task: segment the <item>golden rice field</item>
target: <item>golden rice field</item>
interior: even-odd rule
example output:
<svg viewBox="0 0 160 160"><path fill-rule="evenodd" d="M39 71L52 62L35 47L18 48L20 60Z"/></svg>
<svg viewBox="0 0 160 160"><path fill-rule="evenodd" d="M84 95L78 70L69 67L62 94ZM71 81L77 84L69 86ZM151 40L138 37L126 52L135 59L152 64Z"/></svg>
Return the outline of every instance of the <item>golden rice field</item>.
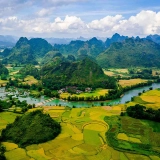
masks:
<svg viewBox="0 0 160 160"><path fill-rule="evenodd" d="M24 80L23 84L29 84L27 85L37 84L38 83L38 79L37 81L33 76L29 76L29 74Z"/></svg>
<svg viewBox="0 0 160 160"><path fill-rule="evenodd" d="M139 96L135 97L133 101L126 104L128 106L134 106L136 104L141 104L149 108L158 109L160 109L160 90L158 89L154 90L150 90L144 93L143 93Z"/></svg>
<svg viewBox="0 0 160 160"><path fill-rule="evenodd" d="M71 96L75 97L73 96L82 97L90 97L94 96L92 97L103 95L103 96L108 93L108 89L99 89L101 88L97 89L96 90L89 93L87 92L86 94L85 92L78 94L63 93L60 94L60 98L64 99L65 98L66 98L70 96L73 97Z"/></svg>
<svg viewBox="0 0 160 160"><path fill-rule="evenodd" d="M104 73L105 74L109 76L119 76L117 75L124 77L129 76L129 74L128 69L109 69L107 70L103 69Z"/></svg>
<svg viewBox="0 0 160 160"><path fill-rule="evenodd" d="M114 76L116 74L114 72L107 70L102 70L105 72L103 73L109 76Z"/></svg>
<svg viewBox="0 0 160 160"><path fill-rule="evenodd" d="M0 85L6 86L5 85L7 84L8 80L0 80Z"/></svg>
<svg viewBox="0 0 160 160"><path fill-rule="evenodd" d="M140 139L134 137L130 137L128 136L124 133L119 133L117 136L118 139L128 141L137 143L141 143Z"/></svg>
<svg viewBox="0 0 160 160"><path fill-rule="evenodd" d="M13 123L16 117L17 116L20 114L16 114L11 112L3 112L1 113L0 114L0 133L1 135L1 130L5 128L8 123Z"/></svg>
<svg viewBox="0 0 160 160"><path fill-rule="evenodd" d="M147 82L147 80L139 79L131 79L127 80L119 80L119 82L118 83L123 87L134 85L145 82Z"/></svg>
<svg viewBox="0 0 160 160"><path fill-rule="evenodd" d="M105 133L109 130L109 125L104 121L104 117L107 116L120 115L121 109L125 106L121 105L120 106L116 106L112 108L108 106L101 107L83 108L66 109L65 107L57 107L59 106L51 107L44 107L44 112L48 114L54 119L58 120L61 124L62 130L58 137L53 140L49 141L45 143L30 145L23 149L18 147L16 144L9 142L3 142L3 144L6 148L5 157L6 155L7 160L15 160L133 160L141 159L144 160L156 160L160 159L154 155L150 157L142 155L133 154L115 150L107 144ZM12 123L17 115L18 114L8 112L0 113L0 128L4 128L8 123ZM118 134L118 138L122 139L126 139L128 141L137 141L137 144L139 139L135 137L126 135L123 132L122 134Z"/></svg>

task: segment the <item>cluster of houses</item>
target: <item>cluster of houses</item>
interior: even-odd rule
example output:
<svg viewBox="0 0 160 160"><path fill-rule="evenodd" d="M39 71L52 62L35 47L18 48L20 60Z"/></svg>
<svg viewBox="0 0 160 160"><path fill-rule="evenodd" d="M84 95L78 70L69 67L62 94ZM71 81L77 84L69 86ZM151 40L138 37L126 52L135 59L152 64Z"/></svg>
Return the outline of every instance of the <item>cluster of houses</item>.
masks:
<svg viewBox="0 0 160 160"><path fill-rule="evenodd" d="M63 88L58 91L59 94L64 93L68 93L66 92L71 93L79 94L84 92L84 91L78 90L76 86L68 86L64 88ZM91 92L92 90L92 88L88 88L90 87L86 88L85 88L85 92Z"/></svg>

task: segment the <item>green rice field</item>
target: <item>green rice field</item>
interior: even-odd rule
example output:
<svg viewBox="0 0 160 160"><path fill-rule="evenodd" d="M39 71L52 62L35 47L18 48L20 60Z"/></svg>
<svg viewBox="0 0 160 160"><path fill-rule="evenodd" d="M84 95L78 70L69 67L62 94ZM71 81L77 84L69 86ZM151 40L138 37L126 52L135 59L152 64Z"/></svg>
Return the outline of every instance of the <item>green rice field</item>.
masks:
<svg viewBox="0 0 160 160"><path fill-rule="evenodd" d="M64 107L44 107L44 112L50 115L52 118L56 120L61 124L62 130L58 137L53 140L49 141L45 143L37 144L30 145L25 148L20 148L15 144L11 142L2 142L6 149L5 155L8 160L17 160L76 160L133 160L141 159L144 160L156 160L160 159L159 157L160 149L158 137L160 133L158 133L159 129L154 132L155 128L154 124L147 121L142 121L127 117L118 117L121 111L122 105L111 108L106 106L102 107L80 108L67 109ZM18 114L10 112L2 112L0 115L0 128L3 129L8 123L12 123ZM151 152L143 148L144 146L148 145L152 145ZM112 137L112 141L109 140L110 135ZM139 147L136 151L135 146Z"/></svg>

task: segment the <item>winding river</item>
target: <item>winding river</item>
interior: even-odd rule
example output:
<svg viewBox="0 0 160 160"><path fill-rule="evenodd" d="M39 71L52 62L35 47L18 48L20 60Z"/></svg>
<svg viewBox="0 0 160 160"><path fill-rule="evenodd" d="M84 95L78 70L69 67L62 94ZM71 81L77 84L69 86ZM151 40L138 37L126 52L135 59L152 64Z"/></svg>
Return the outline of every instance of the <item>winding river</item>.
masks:
<svg viewBox="0 0 160 160"><path fill-rule="evenodd" d="M139 92L143 92L143 90L147 91L151 86L153 89L160 88L160 83L153 83L152 85L136 88L128 91L124 93L123 97L122 97L118 99L107 101L103 101L103 105L109 105L124 104L126 102L131 100L131 97L136 96L137 96ZM101 105L102 102L98 101L87 102L85 101L66 101L58 99L55 99L49 102L44 103L44 105L49 105L47 106L53 105L57 105L73 107L73 106L78 107L84 107L101 106ZM27 97L19 97L17 98L21 101L26 100L27 102L27 103L31 104L35 103L34 104L47 100L45 99L48 99L43 96L39 98L34 98L29 96ZM2 88L1 87L0 93L0 97L3 97L4 93Z"/></svg>
<svg viewBox="0 0 160 160"><path fill-rule="evenodd" d="M136 96L137 96L139 92L143 92L143 90L147 91L151 86L153 89L160 88L160 83L153 83L152 85L136 88L131 90L124 93L124 96L118 99L113 100L109 101L103 101L104 106L105 105L110 105L123 104L126 102L131 100L131 97ZM59 105L73 107L73 106L78 107L88 107L97 106L101 106L101 104L102 102L97 101L91 102L81 101L71 102L73 101L67 102L69 101L63 101L59 99L56 99L52 101L45 104L46 105Z"/></svg>

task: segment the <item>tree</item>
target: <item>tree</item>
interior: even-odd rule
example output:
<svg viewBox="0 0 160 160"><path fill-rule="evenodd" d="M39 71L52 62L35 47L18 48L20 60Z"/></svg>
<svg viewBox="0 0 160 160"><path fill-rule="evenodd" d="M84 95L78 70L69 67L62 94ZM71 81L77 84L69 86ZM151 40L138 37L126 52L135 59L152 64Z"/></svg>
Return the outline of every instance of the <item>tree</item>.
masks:
<svg viewBox="0 0 160 160"><path fill-rule="evenodd" d="M7 75L3 74L1 76L1 80L7 80Z"/></svg>
<svg viewBox="0 0 160 160"><path fill-rule="evenodd" d="M144 109L146 109L146 107L138 104L134 105L136 106L131 106L127 108L127 114L132 117L135 118L143 119L144 117Z"/></svg>

